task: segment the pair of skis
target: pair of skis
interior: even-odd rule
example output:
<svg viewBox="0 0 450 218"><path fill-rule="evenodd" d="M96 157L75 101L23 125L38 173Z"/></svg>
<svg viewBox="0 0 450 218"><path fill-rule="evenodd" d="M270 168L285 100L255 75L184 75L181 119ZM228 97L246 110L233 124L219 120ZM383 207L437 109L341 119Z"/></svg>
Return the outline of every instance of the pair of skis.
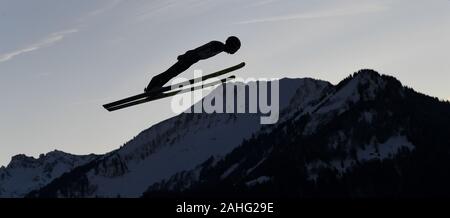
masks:
<svg viewBox="0 0 450 218"><path fill-rule="evenodd" d="M213 86L224 83L231 80L236 77L233 75L217 81L212 82L205 84L185 88L183 87L193 85L196 83L232 72L244 67L246 63L242 62L242 63L207 75L169 86L163 87L157 90L154 90L126 98L110 103L103 105L104 108L109 111L113 111L125 108L144 103L172 96ZM180 88L173 89L170 87L178 87Z"/></svg>

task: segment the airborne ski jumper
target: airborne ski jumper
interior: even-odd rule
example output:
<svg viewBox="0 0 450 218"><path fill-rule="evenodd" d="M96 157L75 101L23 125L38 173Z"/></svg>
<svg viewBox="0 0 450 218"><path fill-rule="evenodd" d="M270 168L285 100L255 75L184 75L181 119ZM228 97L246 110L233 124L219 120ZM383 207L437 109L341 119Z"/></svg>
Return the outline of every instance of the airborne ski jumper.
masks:
<svg viewBox="0 0 450 218"><path fill-rule="evenodd" d="M185 54L178 56L177 62L164 72L152 78L148 86L144 89L144 93L126 98L118 101L103 105L108 111L113 111L139 104L167 97L215 85L226 82L236 77L230 76L224 79L199 86L184 89L172 90L170 86L163 86L170 80L188 69L194 64L201 60L204 60L212 57L220 53L225 52L229 54L235 54L240 48L241 44L239 39L234 36L230 36L225 43L217 41L212 41L195 49L187 51ZM197 78L192 79L186 82L174 85L173 87L181 87L191 85L196 82L219 76L239 69L245 66L245 62L232 67Z"/></svg>
<svg viewBox="0 0 450 218"><path fill-rule="evenodd" d="M221 42L217 41L212 41L204 45L192 50L186 52L185 54L178 56L178 62L164 72L152 78L151 82L149 84L145 90L146 92L151 90L160 88L164 85L170 80L186 70L194 64L201 60L207 59L212 57L222 52L225 52L229 54L233 54L237 52L241 45L240 41L236 36L231 36L226 40L225 44Z"/></svg>

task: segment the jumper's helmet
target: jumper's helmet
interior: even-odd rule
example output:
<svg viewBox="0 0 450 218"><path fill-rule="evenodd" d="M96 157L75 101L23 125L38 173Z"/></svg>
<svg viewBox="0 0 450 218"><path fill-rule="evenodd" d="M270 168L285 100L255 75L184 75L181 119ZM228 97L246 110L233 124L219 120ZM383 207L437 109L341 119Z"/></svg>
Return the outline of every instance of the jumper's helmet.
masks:
<svg viewBox="0 0 450 218"><path fill-rule="evenodd" d="M241 43L239 39L235 36L231 36L226 40L225 47L225 52L230 53L228 54L233 54L238 51L241 45Z"/></svg>

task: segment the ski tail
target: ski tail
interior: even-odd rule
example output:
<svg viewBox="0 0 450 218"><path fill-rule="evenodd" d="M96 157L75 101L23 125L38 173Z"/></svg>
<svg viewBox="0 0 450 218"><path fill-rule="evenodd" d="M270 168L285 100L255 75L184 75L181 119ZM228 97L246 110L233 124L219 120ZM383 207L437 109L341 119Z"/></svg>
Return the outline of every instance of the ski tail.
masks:
<svg viewBox="0 0 450 218"><path fill-rule="evenodd" d="M183 82L175 84L171 86L166 86L154 91L140 94L126 98L113 102L104 105L102 106L106 109L114 107L137 100L151 96L156 94L161 93L172 90L171 87L177 87L182 88L185 86L192 85L201 81L207 80L216 77L232 72L244 67L246 62L242 62L242 63L210 74Z"/></svg>
<svg viewBox="0 0 450 218"><path fill-rule="evenodd" d="M162 93L156 94L152 96L148 96L142 99L140 99L122 104L115 106L107 108L106 107L104 108L111 112L122 109L136 105L148 102L165 98L185 93L205 88L210 87L224 83L232 80L235 79L235 75L233 75L226 78L216 81L205 84L195 86L178 90Z"/></svg>

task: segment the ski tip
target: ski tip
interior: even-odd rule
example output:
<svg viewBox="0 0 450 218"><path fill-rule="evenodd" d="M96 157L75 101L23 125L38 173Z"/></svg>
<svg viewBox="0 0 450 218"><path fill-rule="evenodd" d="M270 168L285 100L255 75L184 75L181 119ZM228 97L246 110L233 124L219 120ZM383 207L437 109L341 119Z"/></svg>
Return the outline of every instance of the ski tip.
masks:
<svg viewBox="0 0 450 218"><path fill-rule="evenodd" d="M108 107L107 103L106 105L103 105L103 108L110 112L111 112L111 108L109 107Z"/></svg>
<svg viewBox="0 0 450 218"><path fill-rule="evenodd" d="M107 103L109 104L105 104L102 106L106 109L109 109L107 108L112 107L112 103Z"/></svg>

